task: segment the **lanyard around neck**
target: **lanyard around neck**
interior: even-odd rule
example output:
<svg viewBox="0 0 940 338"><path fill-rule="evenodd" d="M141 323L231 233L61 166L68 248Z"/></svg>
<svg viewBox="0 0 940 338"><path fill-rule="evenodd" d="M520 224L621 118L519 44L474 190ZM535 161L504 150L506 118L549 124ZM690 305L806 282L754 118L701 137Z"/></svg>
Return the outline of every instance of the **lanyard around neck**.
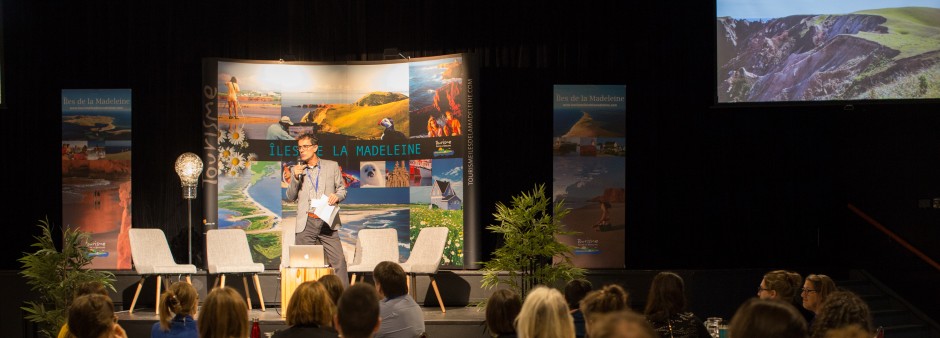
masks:
<svg viewBox="0 0 940 338"><path fill-rule="evenodd" d="M318 184L320 173L322 167L318 160L317 167L317 175L315 179L311 176L309 169L309 167L305 168L305 172L308 177L315 182L314 193L316 194L320 193L318 191Z"/></svg>

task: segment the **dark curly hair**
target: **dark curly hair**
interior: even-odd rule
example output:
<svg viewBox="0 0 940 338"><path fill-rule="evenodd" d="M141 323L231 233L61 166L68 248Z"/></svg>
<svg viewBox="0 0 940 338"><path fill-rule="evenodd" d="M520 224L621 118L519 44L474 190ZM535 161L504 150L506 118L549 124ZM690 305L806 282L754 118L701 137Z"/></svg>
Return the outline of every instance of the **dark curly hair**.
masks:
<svg viewBox="0 0 940 338"><path fill-rule="evenodd" d="M855 294L849 291L837 291L828 295L828 296L821 306L818 314L815 319L811 329L813 338L820 338L825 337L827 331L834 329L841 328L855 324L868 332L873 332L871 313L867 304L859 297Z"/></svg>

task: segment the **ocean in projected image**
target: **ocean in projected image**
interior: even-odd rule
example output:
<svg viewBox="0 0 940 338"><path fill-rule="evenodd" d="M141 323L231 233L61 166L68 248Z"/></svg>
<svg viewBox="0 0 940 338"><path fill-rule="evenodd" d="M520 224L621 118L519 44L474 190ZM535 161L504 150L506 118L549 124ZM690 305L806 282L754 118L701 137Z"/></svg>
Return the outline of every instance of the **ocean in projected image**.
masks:
<svg viewBox="0 0 940 338"><path fill-rule="evenodd" d="M716 2L717 98L718 103L749 102L925 99L940 98L940 0L914 0L821 2L805 0L781 1L761 0L751 1L745 6L734 0L720 0Z"/></svg>

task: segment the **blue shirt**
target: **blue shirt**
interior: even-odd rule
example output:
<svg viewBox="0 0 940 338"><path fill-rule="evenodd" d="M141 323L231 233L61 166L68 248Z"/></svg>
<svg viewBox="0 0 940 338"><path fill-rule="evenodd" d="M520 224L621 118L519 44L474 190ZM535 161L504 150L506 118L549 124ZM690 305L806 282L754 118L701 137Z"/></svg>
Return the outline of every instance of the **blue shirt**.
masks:
<svg viewBox="0 0 940 338"><path fill-rule="evenodd" d="M423 313L419 305L414 301L410 295L406 294L395 298L387 298L380 301L380 311L381 325L374 338L414 338L425 332Z"/></svg>
<svg viewBox="0 0 940 338"><path fill-rule="evenodd" d="M151 331L151 338L162 338L166 337L185 338L198 338L198 334L196 322L191 315L177 315L170 321L170 330L166 332L162 330L159 321L154 324Z"/></svg>

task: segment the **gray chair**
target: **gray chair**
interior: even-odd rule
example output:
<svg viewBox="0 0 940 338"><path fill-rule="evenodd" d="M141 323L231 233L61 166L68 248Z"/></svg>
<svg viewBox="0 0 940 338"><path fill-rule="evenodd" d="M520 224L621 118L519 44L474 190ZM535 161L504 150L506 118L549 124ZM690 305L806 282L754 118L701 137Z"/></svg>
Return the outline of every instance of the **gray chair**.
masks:
<svg viewBox="0 0 940 338"><path fill-rule="evenodd" d="M434 276L437 272L440 265L448 234L448 228L444 227L430 227L421 229L415 242L412 248L411 253L407 261L401 265L405 272L410 275L408 279L415 279L417 274L427 274L443 314L447 312L446 311Z"/></svg>
<svg viewBox="0 0 940 338"><path fill-rule="evenodd" d="M251 274L262 310L266 311L258 274L265 270L264 265L253 261L245 231L241 229L215 229L208 230L206 240L207 258L207 269L210 274L220 274L220 278L216 282L225 287L226 274L242 274L246 301L250 311L252 308L247 278L247 274Z"/></svg>
<svg viewBox="0 0 940 338"><path fill-rule="evenodd" d="M159 314L159 301L162 279L163 275L178 274L185 274L187 282L191 282L190 275L196 273L196 266L189 264L177 264L173 258L164 232L160 229L138 229L132 228L129 232L129 238L133 264L136 272L142 276L138 285L128 314L132 314L143 284L147 276L156 275L156 314Z"/></svg>
<svg viewBox="0 0 940 338"><path fill-rule="evenodd" d="M363 229L358 232L358 237L353 262L347 267L347 271L352 273L351 285L356 284L356 273L370 273L374 271L375 266L383 261L392 261L397 262L399 257L398 244L398 237L396 229L390 228L383 229Z"/></svg>

